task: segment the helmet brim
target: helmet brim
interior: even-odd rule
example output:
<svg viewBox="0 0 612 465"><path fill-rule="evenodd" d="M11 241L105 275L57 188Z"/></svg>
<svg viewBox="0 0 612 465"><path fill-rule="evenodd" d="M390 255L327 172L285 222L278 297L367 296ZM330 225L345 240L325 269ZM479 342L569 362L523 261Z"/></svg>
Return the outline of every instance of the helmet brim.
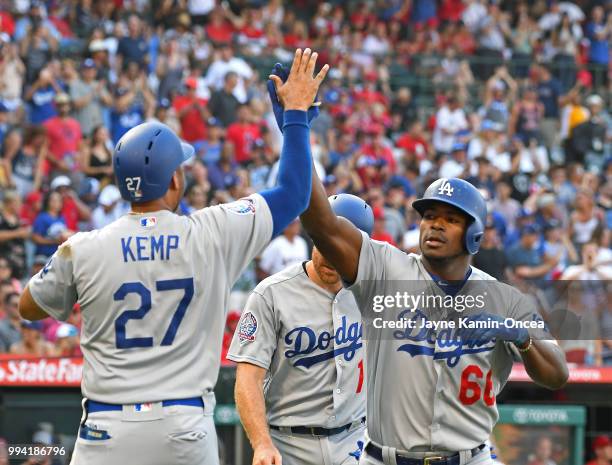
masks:
<svg viewBox="0 0 612 465"><path fill-rule="evenodd" d="M194 147L190 144L183 142L181 142L181 146L183 153L183 162L184 162L190 159L194 156L195 152L195 151Z"/></svg>
<svg viewBox="0 0 612 465"><path fill-rule="evenodd" d="M415 200L412 204L412 206L420 215L422 217L427 209L436 204L443 204L451 206L455 208L462 214L466 216L471 220L474 221L476 218L467 212L464 207L455 202L451 200L440 199L436 198L426 198Z"/></svg>

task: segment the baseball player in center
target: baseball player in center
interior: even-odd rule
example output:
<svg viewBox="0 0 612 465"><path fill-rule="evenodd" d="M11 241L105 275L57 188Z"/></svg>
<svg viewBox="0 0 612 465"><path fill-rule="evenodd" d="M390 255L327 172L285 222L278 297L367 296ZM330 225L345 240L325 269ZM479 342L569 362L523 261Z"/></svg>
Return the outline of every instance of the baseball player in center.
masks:
<svg viewBox="0 0 612 465"><path fill-rule="evenodd" d="M318 465L353 465L357 463L363 445L365 425L365 391L361 317L353 295L343 288L340 276L314 247L311 261L294 265L263 280L250 295L230 347L228 358L238 362L236 382L236 402L244 426L254 449L253 465ZM350 194L339 194L330 198L332 209L368 235L374 222L372 210L364 201Z"/></svg>
<svg viewBox="0 0 612 465"><path fill-rule="evenodd" d="M519 292L470 265L470 256L478 251L486 218L486 204L479 191L462 179L438 179L412 205L422 216L419 242L422 255L407 254L388 244L373 240L342 218L336 217L315 174L310 206L301 216L302 222L318 249L339 273L354 295L363 316L371 314L373 296L386 294L397 288L398 281L418 283L425 286L431 293L455 296L487 281L488 305L481 313L470 317L471 321L495 321L499 324L460 330L411 329L383 332L364 323L364 339L366 352L367 406L367 438L360 464L411 465L437 465L492 464L488 441L498 417L495 399L507 380L513 363L513 354L519 353L529 375L536 383L551 389L561 388L569 378L564 355L546 329L532 330L506 325L505 318L523 322L536 321L539 317ZM405 315L406 310L398 309L394 317ZM412 309L411 318L423 313Z"/></svg>

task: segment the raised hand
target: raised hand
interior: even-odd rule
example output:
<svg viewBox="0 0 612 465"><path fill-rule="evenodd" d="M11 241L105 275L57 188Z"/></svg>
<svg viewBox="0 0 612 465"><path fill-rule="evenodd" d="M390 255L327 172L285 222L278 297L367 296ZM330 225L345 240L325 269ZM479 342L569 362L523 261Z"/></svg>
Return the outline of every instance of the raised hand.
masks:
<svg viewBox="0 0 612 465"><path fill-rule="evenodd" d="M325 77L329 69L327 63L315 77L314 72L318 55L316 52L312 53L310 49L308 48L303 51L297 48L295 55L289 74L284 83L280 75L272 74L268 77L274 84L275 92L278 100L285 110L296 110L307 111L313 104L320 85Z"/></svg>

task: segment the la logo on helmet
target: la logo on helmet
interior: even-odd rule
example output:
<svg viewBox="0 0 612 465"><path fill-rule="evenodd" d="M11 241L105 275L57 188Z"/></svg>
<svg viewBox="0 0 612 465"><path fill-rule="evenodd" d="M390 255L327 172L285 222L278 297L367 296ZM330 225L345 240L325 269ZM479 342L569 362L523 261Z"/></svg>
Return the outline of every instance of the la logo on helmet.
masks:
<svg viewBox="0 0 612 465"><path fill-rule="evenodd" d="M446 195L450 197L452 196L454 190L451 184L449 183L447 179L443 179L441 184L439 188L438 189L438 193L441 195Z"/></svg>

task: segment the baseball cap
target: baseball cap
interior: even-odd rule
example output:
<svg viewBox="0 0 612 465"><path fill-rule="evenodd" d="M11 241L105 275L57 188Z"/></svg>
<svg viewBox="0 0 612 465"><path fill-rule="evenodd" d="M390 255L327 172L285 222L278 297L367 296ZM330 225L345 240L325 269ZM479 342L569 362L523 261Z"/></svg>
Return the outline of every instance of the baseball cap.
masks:
<svg viewBox="0 0 612 465"><path fill-rule="evenodd" d="M36 265L46 265L46 264L49 259L47 256L43 255L37 255L34 257L33 264Z"/></svg>
<svg viewBox="0 0 612 465"><path fill-rule="evenodd" d="M214 117L210 117L207 121L208 126L213 127L221 127L222 125L221 121L218 118Z"/></svg>
<svg viewBox="0 0 612 465"><path fill-rule="evenodd" d="M461 142L455 142L452 147L451 150L451 152L464 151L468 148L467 147L465 143Z"/></svg>
<svg viewBox="0 0 612 465"><path fill-rule="evenodd" d="M96 67L95 61L93 59L89 58L88 58L84 60L82 64L82 68L87 69L91 69Z"/></svg>
<svg viewBox="0 0 612 465"><path fill-rule="evenodd" d="M523 236L529 234L537 234L541 231L540 230L539 226L535 223L531 223L522 227L520 232L521 236Z"/></svg>
<svg viewBox="0 0 612 465"><path fill-rule="evenodd" d="M69 95L63 92L61 93L59 93L55 96L54 101L57 104L63 104L70 103L71 100Z"/></svg>
<svg viewBox="0 0 612 465"><path fill-rule="evenodd" d="M375 220L384 220L385 216L384 211L381 207L377 207L373 208L373 215Z"/></svg>
<svg viewBox="0 0 612 465"><path fill-rule="evenodd" d="M115 185L109 184L103 188L98 199L98 204L105 206L110 206L121 199L121 195L119 189Z"/></svg>
<svg viewBox="0 0 612 465"><path fill-rule="evenodd" d="M545 193L541 195L540 195L537 200L537 207L539 208L543 208L556 202L555 197L555 195L551 193Z"/></svg>
<svg viewBox="0 0 612 465"><path fill-rule="evenodd" d="M197 79L194 77L191 76L185 79L185 86L188 88L197 88Z"/></svg>
<svg viewBox="0 0 612 465"><path fill-rule="evenodd" d="M545 232L549 231L553 229L556 229L561 227L561 221L555 218L551 218L544 226L544 230Z"/></svg>
<svg viewBox="0 0 612 465"><path fill-rule="evenodd" d="M595 450L612 445L612 441L609 437L605 435L601 435L601 436L596 437L593 443L593 450Z"/></svg>
<svg viewBox="0 0 612 465"><path fill-rule="evenodd" d="M56 338L58 338L73 337L78 336L78 329L73 325L67 323L63 323L57 328L56 333Z"/></svg>
<svg viewBox="0 0 612 465"><path fill-rule="evenodd" d="M92 41L89 46L89 51L93 53L103 51L107 51L108 47L105 41L100 39L99 39Z"/></svg>
<svg viewBox="0 0 612 465"><path fill-rule="evenodd" d="M325 176L324 181L323 179L323 184L326 186L333 184L337 182L337 177L332 174Z"/></svg>
<svg viewBox="0 0 612 465"><path fill-rule="evenodd" d="M21 321L21 325L23 328L36 330L37 331L42 331L42 323L39 321L35 321L25 320L25 319Z"/></svg>
<svg viewBox="0 0 612 465"><path fill-rule="evenodd" d="M589 96L586 100L586 104L589 106L595 105L602 106L604 102L602 98L598 95L594 94Z"/></svg>
<svg viewBox="0 0 612 465"><path fill-rule="evenodd" d="M51 182L50 186L51 190L53 190L60 188L58 187L67 187L71 186L71 183L70 178L64 175L62 175L55 177Z"/></svg>
<svg viewBox="0 0 612 465"><path fill-rule="evenodd" d="M167 109L171 107L171 103L169 99L167 98L163 98L161 99L160 99L157 106L158 108Z"/></svg>

